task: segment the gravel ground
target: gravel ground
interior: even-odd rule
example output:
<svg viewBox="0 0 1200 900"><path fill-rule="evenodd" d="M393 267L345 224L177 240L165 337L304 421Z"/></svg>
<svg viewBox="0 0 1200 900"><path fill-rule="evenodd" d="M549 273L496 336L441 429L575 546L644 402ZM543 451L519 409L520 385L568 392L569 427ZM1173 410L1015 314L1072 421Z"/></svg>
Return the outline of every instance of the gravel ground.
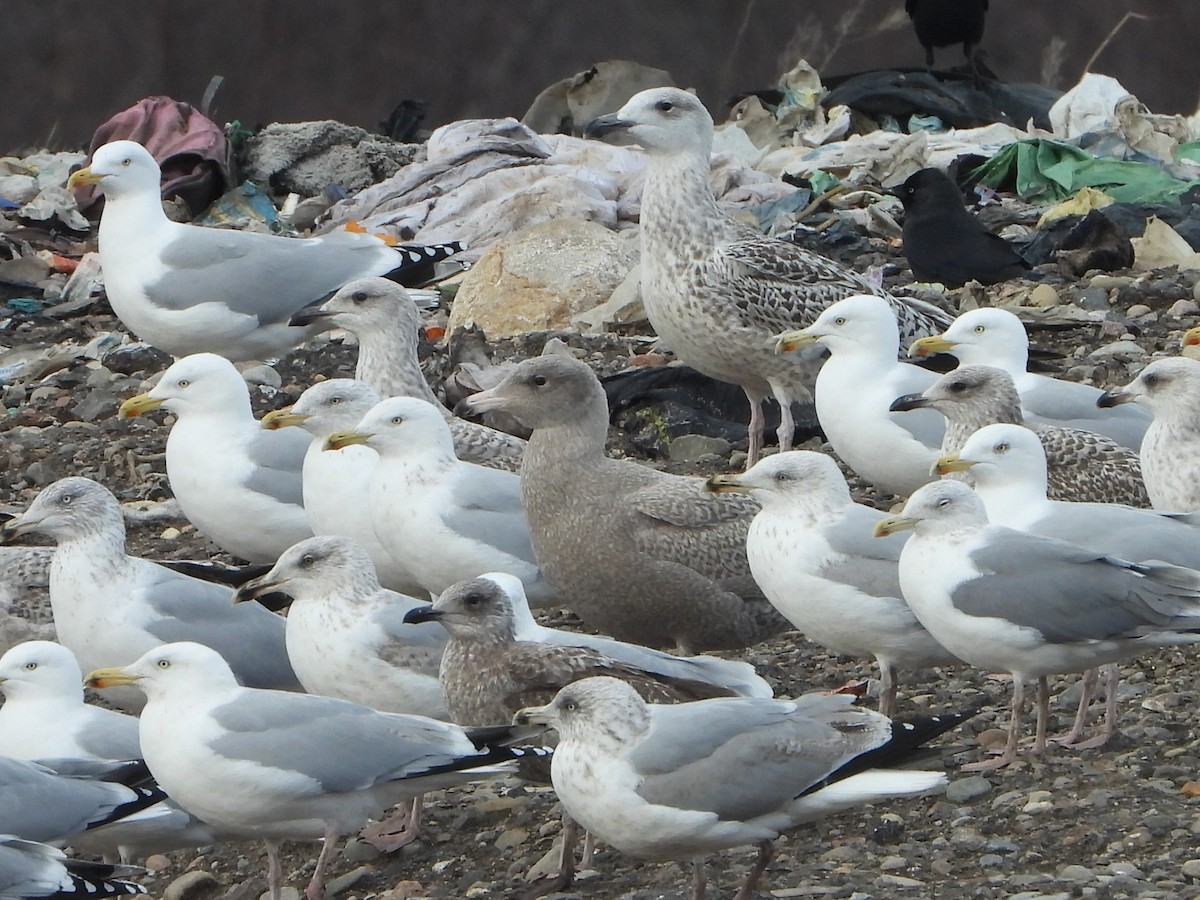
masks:
<svg viewBox="0 0 1200 900"><path fill-rule="evenodd" d="M1193 898L1200 895L1200 784L1200 740L1196 723L1197 685L1189 649L1156 652L1123 666L1121 735L1103 749L1081 752L1058 750L985 777L957 774L957 767L1003 739L1009 684L961 667L905 675L900 710L915 713L983 706L971 723L938 742L939 755L952 776L947 795L903 801L852 812L783 838L762 886L763 897L893 898ZM62 476L80 474L99 479L125 500L159 500L168 497L162 454L166 430L161 418L120 422L114 416L119 401L146 387L166 361L154 352L121 352L105 362L77 361L35 382L2 386L7 416L0 418L1 508L23 508L41 487ZM498 781L428 799L423 838L387 859L355 841L333 863L334 886L344 897L516 897L524 891L523 873L548 854L558 833L556 801L551 790L527 788L514 781ZM1027 312L1047 320L1033 341L1058 355L1054 369L1094 383L1120 383L1150 355L1176 352L1180 330L1200 323L1196 274L1170 271L1138 276L1127 272L1066 281L1049 271ZM154 860L157 870L143 880L153 896L253 898L265 889L262 847L249 843L178 852ZM830 656L794 633L744 652L783 696L869 678L869 665ZM689 864L641 864L600 846L592 869L564 896L634 900L689 897ZM60 320L24 315L0 316L0 368L8 348L87 340L118 327L105 305ZM255 391L258 412L290 403L317 373L332 377L351 375L354 351L335 340L294 353L278 368L283 384ZM132 552L154 557L200 558L220 555L183 521L134 526L129 534ZM618 337L566 339L603 372L626 366L632 345ZM710 896L731 896L754 859L750 848L725 854L712 869ZM303 888L318 847L295 844L284 857L287 882ZM1052 706L1052 730L1069 728L1077 688L1066 678ZM732 459L711 456L661 463L677 471L713 472L738 465L736 447ZM37 621L46 618L45 600L34 592L17 604L13 614ZM498 358L537 353L544 334L497 347ZM897 260L895 249L876 241L856 266ZM632 456L641 451L614 428L613 447ZM433 373L445 371L446 354L436 346L427 362ZM856 485L858 495L886 508L893 500ZM952 298L955 304L974 302L982 293L965 288ZM1081 324L1067 320L1087 309L1097 320ZM987 293L1003 301L1015 288L1000 286ZM554 624L571 623L569 613L555 613Z"/></svg>

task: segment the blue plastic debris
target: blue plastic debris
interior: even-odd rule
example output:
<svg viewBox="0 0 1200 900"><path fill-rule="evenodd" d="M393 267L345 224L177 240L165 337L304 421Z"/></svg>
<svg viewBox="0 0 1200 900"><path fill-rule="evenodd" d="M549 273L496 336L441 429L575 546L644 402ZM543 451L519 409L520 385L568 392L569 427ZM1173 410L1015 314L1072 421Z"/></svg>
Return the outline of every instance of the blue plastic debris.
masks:
<svg viewBox="0 0 1200 900"><path fill-rule="evenodd" d="M20 297L7 300L5 306L17 312L28 314L38 313L45 308L45 303L38 299L30 297Z"/></svg>

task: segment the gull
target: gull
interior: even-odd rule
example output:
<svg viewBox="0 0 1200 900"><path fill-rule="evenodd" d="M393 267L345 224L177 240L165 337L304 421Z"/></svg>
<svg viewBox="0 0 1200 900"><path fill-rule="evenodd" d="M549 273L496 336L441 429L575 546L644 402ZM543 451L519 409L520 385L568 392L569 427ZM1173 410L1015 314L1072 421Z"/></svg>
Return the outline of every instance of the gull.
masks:
<svg viewBox="0 0 1200 900"><path fill-rule="evenodd" d="M772 604L807 638L840 655L873 657L879 665L881 684L880 713L894 715L897 689L896 670L954 663L958 660L940 645L917 620L902 597L898 577L898 561L905 539L871 540L870 531L886 514L853 501L846 481L836 463L824 454L805 451L786 451L761 460L743 474L717 474L708 480L709 491L746 491L762 505L747 534L747 554L754 577Z"/></svg>
<svg viewBox="0 0 1200 900"><path fill-rule="evenodd" d="M185 516L198 530L228 553L253 563L272 563L285 548L312 534L302 504L302 463L310 439L301 431L263 430L253 416L247 384L230 361L209 352L181 358L165 371L153 389L124 401L118 410L121 418L135 417L161 407L176 415L166 443L166 469L171 488Z"/></svg>
<svg viewBox="0 0 1200 900"><path fill-rule="evenodd" d="M747 498L706 495L701 478L671 475L634 462L605 456L609 409L603 387L586 363L564 357L544 356L519 362L497 386L468 397L459 406L469 412L504 411L532 430L520 470L520 492L538 562L556 596L590 626L618 639L656 647L673 646L681 657L706 649L745 647L786 629L787 622L768 604L752 578L745 555L745 534L757 506Z"/></svg>
<svg viewBox="0 0 1200 900"><path fill-rule="evenodd" d="M1097 433L1058 426L1024 421L1017 392L1010 377L1004 371L987 366L963 366L943 376L923 392L898 397L891 407L897 411L931 407L944 415L947 423L941 449L942 454L957 451L974 432L987 425L1001 423L1024 425L1037 434L1046 449L1050 496L1054 499L1122 503L1138 506L1149 506L1138 453Z"/></svg>
<svg viewBox="0 0 1200 900"><path fill-rule="evenodd" d="M99 228L99 251L106 293L116 315L140 339L176 357L203 352L215 353L234 361L272 358L294 348L325 327L324 323L300 328L288 324L291 314L360 276L394 273L403 279L405 268L422 270L462 248L458 242L431 246L394 247L372 235L342 229L317 238L293 239L245 231L201 227L170 221L161 206L159 165L144 147L132 141L114 141L97 149L89 166L72 174L67 189L96 184L106 197Z"/></svg>
<svg viewBox="0 0 1200 900"><path fill-rule="evenodd" d="M359 350L354 378L369 385L383 397L406 396L424 400L436 407L447 421L453 436L456 455L462 460L508 471L517 471L525 443L521 439L489 427L456 417L438 400L422 373L417 351L422 322L416 305L403 286L384 278L372 277L352 281L319 306L304 310L292 316L293 324L324 322L348 331L357 338Z"/></svg>
<svg viewBox="0 0 1200 900"><path fill-rule="evenodd" d="M968 470L990 523L1072 543L1106 554L1137 561L1156 560L1190 568L1200 568L1200 533L1184 521L1148 510L1113 504L1049 500L1045 449L1035 434L1021 425L993 424L974 432L959 452L941 457L935 465L939 474ZM1087 742L1081 742L1087 710L1096 679L1094 671L1085 673L1079 714L1070 732L1058 742L1083 748L1101 746L1115 733L1117 724L1116 687L1119 674L1115 665L1108 665L1108 712L1103 730Z"/></svg>
<svg viewBox="0 0 1200 900"><path fill-rule="evenodd" d="M789 352L806 345L821 344L831 353L817 375L815 386L816 409L821 428L837 455L857 474L889 493L905 496L931 479L930 466L939 454L945 423L939 416L924 412L914 415L901 415L889 410L897 395L920 392L938 380L936 373L897 360L901 343L894 309L885 299L870 295L858 295L831 304L807 328L782 333L777 340L778 352Z"/></svg>
<svg viewBox="0 0 1200 900"><path fill-rule="evenodd" d="M137 883L126 880L129 876L143 874L145 870L135 867L111 865L67 858L62 851L45 844L0 834L0 900L36 900L40 898L103 897L122 896L146 893L146 889Z"/></svg>
<svg viewBox="0 0 1200 900"><path fill-rule="evenodd" d="M87 676L88 686L138 685L148 698L140 720L140 737L146 763L157 781L184 809L227 831L265 839L268 853L268 883L273 900L281 897L282 876L277 847L281 839L324 839L307 894L310 900L324 897L324 870L339 838L392 806L425 791L488 777L504 770L498 765L521 757L523 750L504 746L511 729L491 729L474 734L450 724L423 717L383 713L338 699L241 687L220 655L199 643L183 642L159 646L126 667L98 669Z"/></svg>
<svg viewBox="0 0 1200 900"><path fill-rule="evenodd" d="M714 128L712 117L696 96L675 88L656 88L636 93L618 112L595 119L586 126L586 135L615 143L640 145L648 155L641 205L642 296L651 324L667 346L686 364L715 379L742 386L751 406L748 465L756 461L762 446L763 425L762 400L772 395L782 408L778 437L781 451L790 449L794 428L790 404L811 387L815 360L775 354L775 334L811 324L828 305L850 295L877 293L896 310L905 344L917 336L942 330L951 320L941 309L917 300L895 298L831 260L786 241L767 236L727 215L716 203L710 181L710 159Z"/></svg>
<svg viewBox="0 0 1200 900"><path fill-rule="evenodd" d="M536 563L522 506L518 475L461 461L455 455L451 433L440 413L429 403L412 397L391 397L374 406L353 430L335 433L326 440L327 451L363 443L379 454L370 489L369 510L376 534L387 549L429 593L438 594L453 583L490 571L506 571L522 579L531 602L545 606L555 601Z"/></svg>
<svg viewBox="0 0 1200 900"><path fill-rule="evenodd" d="M1047 676L1081 671L1124 659L1159 646L1200 641L1200 598L1200 572L1156 562L1134 563L1071 544L989 524L982 501L965 483L942 480L923 487L910 497L901 513L878 522L873 533L884 537L905 529L915 530L901 552L899 573L903 594L918 619L943 646L971 665L988 672L1007 672L1013 676L1013 693L1007 743L1001 756L963 767L974 772L999 768L1015 762L1026 684L1037 681L1038 713L1034 753L1044 751L1048 710Z"/></svg>
<svg viewBox="0 0 1200 900"><path fill-rule="evenodd" d="M370 488L379 454L365 445L349 445L336 451L325 452L325 441L334 433L351 429L382 399L373 388L359 380L331 379L309 387L291 407L266 413L260 421L261 428L272 429L299 427L311 436L302 464L303 508L313 535L344 535L352 538L369 554L380 582L390 589L406 594L423 596L425 592L413 574L389 553L377 536L370 515Z"/></svg>
<svg viewBox="0 0 1200 900"><path fill-rule="evenodd" d="M583 827L622 852L648 860L695 859L694 899L705 896L704 856L724 849L758 844L759 857L736 899L751 900L772 854L774 839L783 832L857 805L939 790L947 781L944 772L893 770L924 742L961 721L962 716L948 716L910 724L894 722L874 711L852 707L853 697L810 693L792 701L742 698L720 698L673 705L647 704L627 683L607 676L578 681L561 689L550 704L521 711L514 721L555 727L560 738L551 762L552 784L566 811Z"/></svg>
<svg viewBox="0 0 1200 900"><path fill-rule="evenodd" d="M1184 357L1153 360L1126 386L1108 390L1096 401L1099 406L1107 408L1135 401L1149 408L1154 417L1142 443L1141 454L1145 484L1152 505L1157 509L1175 512L1191 512L1200 509L1200 418L1196 402L1200 395L1200 362Z"/></svg>
<svg viewBox="0 0 1200 900"><path fill-rule="evenodd" d="M0 533L0 540L34 532L52 538L57 545L50 572L50 599L58 641L74 653L82 669L92 669L106 660L132 660L154 646L184 637L206 643L222 654L246 685L299 689L286 655L283 619L258 606L233 607L230 588L177 573L153 562L125 554L125 524L118 501L106 488L88 479L73 477L54 482L40 493L25 512L6 523ZM140 707L137 691L115 692L111 699L124 709Z"/></svg>
<svg viewBox="0 0 1200 900"><path fill-rule="evenodd" d="M1027 371L1030 340L1022 321L1010 311L998 308L979 308L962 313L946 331L939 335L919 338L909 346L908 355L922 357L937 353L947 353L957 358L962 366L987 365L1009 373L1020 396L1023 415L1036 421L1100 433L1129 448L1138 449L1152 417L1146 411L1135 407L1103 410L1096 403L1103 389Z"/></svg>

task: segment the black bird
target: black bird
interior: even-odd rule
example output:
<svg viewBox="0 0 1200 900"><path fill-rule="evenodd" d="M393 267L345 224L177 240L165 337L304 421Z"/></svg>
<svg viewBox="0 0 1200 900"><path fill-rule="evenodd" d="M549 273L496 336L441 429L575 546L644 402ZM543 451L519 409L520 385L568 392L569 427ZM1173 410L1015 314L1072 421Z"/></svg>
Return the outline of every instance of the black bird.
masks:
<svg viewBox="0 0 1200 900"><path fill-rule="evenodd" d="M1007 241L987 230L965 207L963 196L951 178L941 170L926 168L915 173L892 192L904 204L903 249L917 281L942 283L949 287L959 287L971 279L990 285L1023 276L1031 267Z"/></svg>
<svg viewBox="0 0 1200 900"><path fill-rule="evenodd" d="M913 23L919 41L926 51L926 65L932 69L934 62L934 48L962 43L964 55L975 70L976 64L976 49L982 38L988 6L988 0L906 0L905 9Z"/></svg>

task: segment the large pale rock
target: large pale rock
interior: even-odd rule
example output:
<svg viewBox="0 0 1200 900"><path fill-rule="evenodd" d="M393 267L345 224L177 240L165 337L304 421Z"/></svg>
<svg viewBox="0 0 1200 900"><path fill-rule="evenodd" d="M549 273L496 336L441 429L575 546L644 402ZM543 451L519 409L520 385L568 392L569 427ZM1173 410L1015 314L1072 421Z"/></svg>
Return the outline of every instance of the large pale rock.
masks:
<svg viewBox="0 0 1200 900"><path fill-rule="evenodd" d="M572 318L607 301L638 258L636 233L615 232L596 222L573 220L553 220L528 227L494 243L467 273L457 293L449 323L449 329L477 324L491 340L532 331L572 329Z"/></svg>

